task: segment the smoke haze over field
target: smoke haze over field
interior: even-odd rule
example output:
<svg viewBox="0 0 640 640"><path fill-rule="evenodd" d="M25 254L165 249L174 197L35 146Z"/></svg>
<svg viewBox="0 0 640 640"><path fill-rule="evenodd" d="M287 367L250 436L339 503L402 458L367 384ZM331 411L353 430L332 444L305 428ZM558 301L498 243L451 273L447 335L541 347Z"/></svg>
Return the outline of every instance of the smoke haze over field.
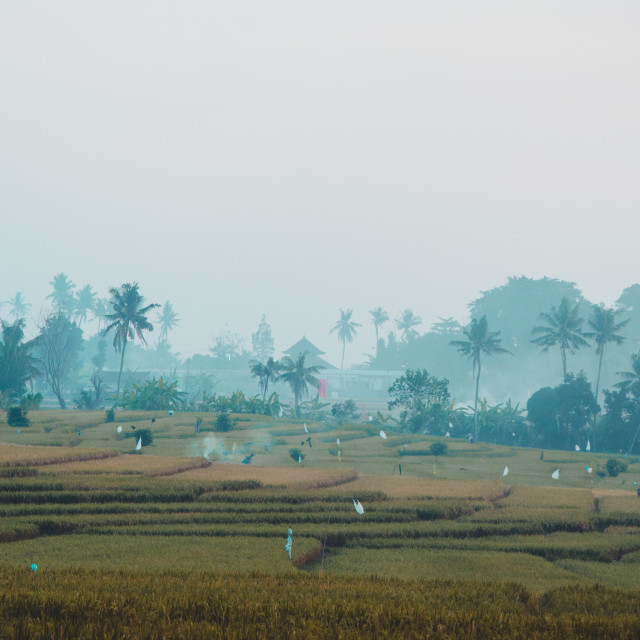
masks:
<svg viewBox="0 0 640 640"><path fill-rule="evenodd" d="M546 276L575 282L589 300L611 304L639 277L637 265L640 157L639 6L631 2L361 2L193 2L152 2L95 4L77 1L8 3L0 10L0 207L3 223L1 301L21 290L37 315L55 273L65 272L78 287L89 283L104 298L109 287L136 280L148 302L171 301L182 322L169 339L183 356L206 351L222 328L243 335L247 348L264 312L280 352L305 334L338 365L342 348L329 330L339 318L339 307L354 309L353 319L363 325L354 344L347 346L345 365L360 361L375 345L368 309L381 305L394 320L406 308L423 318L422 332L443 315L467 321L466 305L483 291L504 283L509 275Z"/></svg>

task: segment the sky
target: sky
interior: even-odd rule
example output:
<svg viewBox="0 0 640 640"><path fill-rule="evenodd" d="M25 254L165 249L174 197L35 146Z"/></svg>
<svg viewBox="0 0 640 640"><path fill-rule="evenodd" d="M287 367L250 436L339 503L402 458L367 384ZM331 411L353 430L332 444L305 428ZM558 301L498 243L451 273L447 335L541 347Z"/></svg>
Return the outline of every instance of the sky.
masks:
<svg viewBox="0 0 640 640"><path fill-rule="evenodd" d="M375 347L369 309L381 305L394 320L406 308L423 318L422 331L443 316L467 322L467 304L485 290L504 284L509 276L552 277L575 282L589 300L612 304L626 287L637 281L640 190L640 5L632 0L592 1L360 1L113 1L105 4L62 0L3 3L0 7L0 301L21 291L32 305L32 318L40 312L54 274L64 271L78 287L89 283L103 297L111 287L136 280L149 303L171 301L182 322L169 338L181 356L206 352L222 329L242 335L247 347L264 312L280 352L305 335L339 365L341 348L331 329L344 309L354 309L353 320L362 324L355 342L347 347L345 366L358 362Z"/></svg>

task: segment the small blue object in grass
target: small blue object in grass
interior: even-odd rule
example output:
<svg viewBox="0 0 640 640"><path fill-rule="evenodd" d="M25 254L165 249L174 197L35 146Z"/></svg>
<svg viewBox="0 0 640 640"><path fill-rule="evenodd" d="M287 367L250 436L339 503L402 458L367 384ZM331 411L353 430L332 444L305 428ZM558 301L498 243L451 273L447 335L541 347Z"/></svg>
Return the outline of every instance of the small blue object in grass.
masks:
<svg viewBox="0 0 640 640"><path fill-rule="evenodd" d="M20 429L18 426L17 431L18 436L20 433Z"/></svg>
<svg viewBox="0 0 640 640"><path fill-rule="evenodd" d="M251 460L254 455L252 452L251 454L244 458L242 462L242 464L251 464Z"/></svg>
<svg viewBox="0 0 640 640"><path fill-rule="evenodd" d="M37 564L34 563L30 565L31 570L35 572L37 571Z"/></svg>
<svg viewBox="0 0 640 640"><path fill-rule="evenodd" d="M77 434L79 436L81 436L81 431L82 430L78 429Z"/></svg>

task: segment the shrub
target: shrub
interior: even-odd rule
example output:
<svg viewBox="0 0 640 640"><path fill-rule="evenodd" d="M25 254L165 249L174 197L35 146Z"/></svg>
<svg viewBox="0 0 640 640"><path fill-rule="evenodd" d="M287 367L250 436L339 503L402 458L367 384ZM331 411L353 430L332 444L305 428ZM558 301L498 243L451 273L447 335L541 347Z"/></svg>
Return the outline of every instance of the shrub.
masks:
<svg viewBox="0 0 640 640"><path fill-rule="evenodd" d="M430 445L430 451L431 455L438 456L443 456L447 455L447 444L442 442L436 442Z"/></svg>
<svg viewBox="0 0 640 640"><path fill-rule="evenodd" d="M27 411L18 405L12 405L8 407L7 414L7 421L10 426L20 427L29 426L30 422L27 416Z"/></svg>
<svg viewBox="0 0 640 640"><path fill-rule="evenodd" d="M292 459L296 462L299 462L305 459L305 454L302 454L301 450L298 448L292 448L290 449L289 450L289 454Z"/></svg>
<svg viewBox="0 0 640 640"><path fill-rule="evenodd" d="M222 413L217 416L215 423L214 422L215 431L220 432L226 432L232 429L234 423L228 413Z"/></svg>
<svg viewBox="0 0 640 640"><path fill-rule="evenodd" d="M43 397L39 392L35 394L30 393L23 396L20 400L20 406L24 409L25 413L30 410L39 410Z"/></svg>
<svg viewBox="0 0 640 640"><path fill-rule="evenodd" d="M125 432L124 435L125 438L136 438L134 439L142 438L141 446L147 446L151 445L153 441L153 437L151 431L148 429L139 429L129 432Z"/></svg>
<svg viewBox="0 0 640 640"><path fill-rule="evenodd" d="M110 409L106 410L105 422L107 423L111 423L115 421L115 407Z"/></svg>
<svg viewBox="0 0 640 640"><path fill-rule="evenodd" d="M610 477L617 477L621 473L627 472L627 464L620 460L615 458L610 458L606 464L606 468L608 473Z"/></svg>

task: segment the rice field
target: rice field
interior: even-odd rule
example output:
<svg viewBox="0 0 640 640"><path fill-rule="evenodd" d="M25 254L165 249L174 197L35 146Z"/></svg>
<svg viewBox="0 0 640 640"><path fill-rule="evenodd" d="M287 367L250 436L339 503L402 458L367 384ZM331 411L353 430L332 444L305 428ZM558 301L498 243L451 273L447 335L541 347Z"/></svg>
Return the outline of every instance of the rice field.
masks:
<svg viewBox="0 0 640 640"><path fill-rule="evenodd" d="M634 483L640 482L640 463L630 459L628 471L617 478L599 477L584 468L604 467L607 456L583 453L538 451L452 441L446 457L423 455L435 437L389 433L384 441L370 424L331 428L319 423L268 419L244 420L228 433L211 432L205 415L200 434L193 427L197 414L155 415L149 412L118 413L113 424L96 412L33 411L33 425L17 431L0 422L0 637L164 637L178 633L185 637L462 637L482 637L481 628L497 637L573 637L637 637L640 590L640 502ZM95 607L116 611L105 628L93 615L77 621L68 611L84 612L86 604L73 589L94 589ZM132 627L128 605L104 581L117 584L155 620L155 626ZM318 612L305 607L295 622L273 595L296 600L303 591L318 604ZM378 598L380 590L403 604L418 590L423 599L408 610L390 608ZM609 604L606 611L580 612L579 604L597 593ZM154 443L135 453L136 431L152 430ZM273 589L258 596L245 587L258 576ZM221 579L235 595L211 600ZM242 614L259 609L272 612L272 622ZM210 613L225 602L223 616L193 614L202 606ZM168 585L173 584L186 594L178 607ZM455 592L455 605L443 599L434 611L433 600ZM345 626L327 624L326 616L339 615ZM291 559L285 549L289 527L292 531ZM418 625L419 632L404 625L408 618ZM491 606L478 607L483 592ZM363 506L363 514L356 512L354 500ZM201 575L202 590L192 581ZM558 481L550 474L560 468Z"/></svg>

